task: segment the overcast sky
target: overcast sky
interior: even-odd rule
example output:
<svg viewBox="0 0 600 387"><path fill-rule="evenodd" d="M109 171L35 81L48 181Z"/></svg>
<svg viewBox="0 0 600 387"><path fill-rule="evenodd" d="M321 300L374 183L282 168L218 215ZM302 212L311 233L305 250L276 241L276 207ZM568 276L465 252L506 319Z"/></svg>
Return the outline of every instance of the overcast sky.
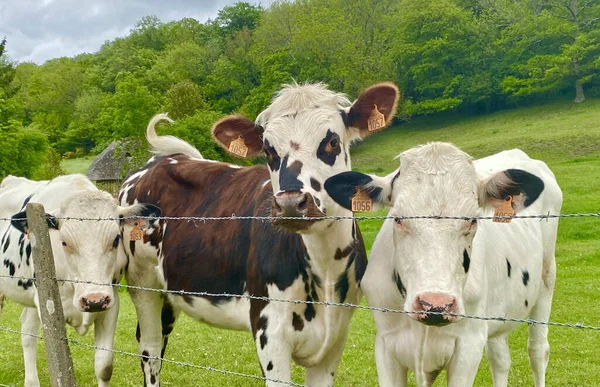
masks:
<svg viewBox="0 0 600 387"><path fill-rule="evenodd" d="M29 61L40 64L49 59L64 56L72 56L86 52L97 52L105 41L126 35L143 16L156 15L163 22L178 20L185 17L191 17L203 22L210 18L215 18L219 10L225 6L235 3L239 0L0 0L0 39L7 37L7 52L9 57L20 62ZM250 3L259 4L267 7L273 0L245 0Z"/></svg>

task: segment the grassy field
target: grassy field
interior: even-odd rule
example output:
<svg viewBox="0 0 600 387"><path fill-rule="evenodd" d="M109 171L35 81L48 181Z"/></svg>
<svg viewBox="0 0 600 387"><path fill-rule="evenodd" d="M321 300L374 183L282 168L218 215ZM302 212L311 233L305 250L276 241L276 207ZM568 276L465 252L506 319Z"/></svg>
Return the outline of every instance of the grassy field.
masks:
<svg viewBox="0 0 600 387"><path fill-rule="evenodd" d="M61 165L65 172L69 174L76 173L80 173L85 174L89 166L96 157L97 156L88 156L90 155L78 158L62 160Z"/></svg>
<svg viewBox="0 0 600 387"><path fill-rule="evenodd" d="M355 146L352 157L355 169L365 172L383 174L394 170L398 165L393 156L412 146L430 141L450 141L477 158L502 150L519 147L534 157L546 161L555 173L564 193L563 213L586 213L600 211L600 100L589 100L577 105L566 102L502 112L486 116L459 120L420 120L392 128ZM557 251L558 277L551 321L578 322L600 327L600 218L565 218L560 221L559 238ZM183 315L172 334L166 354L168 359L237 372L261 375L250 333L224 331L198 324ZM558 327L550 327L551 354L547 377L548 386L600 386L600 332ZM337 374L337 386L377 386L374 354L375 326L370 312L358 310L355 314L345 352ZM263 386L255 380L166 363L162 371L163 386ZM0 332L0 383L19 385L23 382L23 371L20 338L14 334ZM509 382L511 386L533 385L526 349L526 326L522 326L511 337L512 365ZM135 313L128 295L122 291L122 304L115 347L122 351L137 352L135 337ZM116 355L113 386L140 386L142 382L139 358L125 355ZM80 386L91 386L95 384L92 352L87 348L71 345L77 377ZM21 308L8 301L0 326L19 329L18 316ZM360 226L370 248L381 222L362 221ZM475 386L492 386L488 363L484 358L476 380ZM43 385L48 385L44 347L40 342L38 367ZM295 381L301 383L304 375L299 367L294 368ZM87 335L82 341L92 345L93 335ZM68 332L72 338L78 338L71 328ZM443 378L435 386L445 385Z"/></svg>

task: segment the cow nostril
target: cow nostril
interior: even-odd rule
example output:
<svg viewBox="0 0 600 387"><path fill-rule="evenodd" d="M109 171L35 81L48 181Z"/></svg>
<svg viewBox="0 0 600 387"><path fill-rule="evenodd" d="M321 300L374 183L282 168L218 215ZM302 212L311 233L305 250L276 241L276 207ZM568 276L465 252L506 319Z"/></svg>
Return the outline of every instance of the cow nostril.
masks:
<svg viewBox="0 0 600 387"><path fill-rule="evenodd" d="M420 306L424 308L422 309L425 310L425 308L431 309L433 306L432 304L428 302L421 299L419 301Z"/></svg>
<svg viewBox="0 0 600 387"><path fill-rule="evenodd" d="M303 211L307 209L308 202L307 197L307 195L303 195L297 206L298 210L299 210Z"/></svg>

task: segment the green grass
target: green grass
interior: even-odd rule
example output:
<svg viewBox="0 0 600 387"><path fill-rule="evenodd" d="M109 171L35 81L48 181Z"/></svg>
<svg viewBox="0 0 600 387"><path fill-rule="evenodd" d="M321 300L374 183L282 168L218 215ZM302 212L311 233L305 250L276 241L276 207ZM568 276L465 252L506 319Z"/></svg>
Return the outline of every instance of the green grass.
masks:
<svg viewBox="0 0 600 387"><path fill-rule="evenodd" d="M430 141L450 141L477 158L517 146L535 157L546 161L555 173L564 193L563 213L600 211L600 100L589 100L579 105L564 102L496 113L491 115L452 121L424 119L389 129L364 141L353 149L354 168L366 172L382 174L390 172L399 166L394 156L412 146ZM551 320L562 322L579 322L600 327L600 218L565 218L560 221L557 255L558 275ZM184 315L178 322L169 343L165 358L232 371L261 375L250 333L220 330L196 323ZM548 386L600 386L600 332L557 327L550 327L551 356L547 376ZM342 361L337 373L337 386L377 386L374 356L375 326L370 312L359 310L355 315ZM163 386L260 386L264 384L254 380L165 363L162 374ZM0 332L0 383L20 385L24 379L19 336ZM522 326L511 335L512 365L509 382L511 386L533 385L526 349L526 326ZM116 349L137 353L135 337L135 313L128 294L122 292L122 307L118 324ZM113 386L140 386L142 382L139 358L116 354ZM95 385L92 353L89 349L71 345L78 380L81 386ZM20 330L18 319L21 307L9 301L0 325ZM369 248L382 222L362 221L361 228ZM488 362L483 359L475 386L492 386ZM48 385L44 347L40 342L38 367L43 385ZM295 382L302 382L304 376L300 367L294 367ZM89 344L93 344L93 334L81 339ZM445 385L442 377L435 386ZM70 328L71 338L78 338Z"/></svg>
<svg viewBox="0 0 600 387"><path fill-rule="evenodd" d="M89 155L90 156L85 156L80 158L66 159L61 162L61 167L65 170L66 174L79 173L85 174L87 171L89 166L93 161L97 157Z"/></svg>

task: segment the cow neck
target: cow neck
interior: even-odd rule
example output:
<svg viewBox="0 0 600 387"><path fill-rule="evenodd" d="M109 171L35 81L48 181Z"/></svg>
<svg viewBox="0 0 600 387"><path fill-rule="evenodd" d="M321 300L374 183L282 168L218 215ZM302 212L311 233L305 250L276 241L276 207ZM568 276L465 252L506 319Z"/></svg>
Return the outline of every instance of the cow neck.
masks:
<svg viewBox="0 0 600 387"><path fill-rule="evenodd" d="M353 232L353 219L345 219L334 222L332 226L327 228L323 231L309 234L302 234L302 238L310 258L311 271L322 279L326 283L333 285L340 275L346 268L346 263L348 256L343 257L340 259L335 259L337 250L343 250L352 244L354 239Z"/></svg>
<svg viewBox="0 0 600 387"><path fill-rule="evenodd" d="M353 219L345 219L336 222L324 232L320 232L308 235L302 235L310 260L311 272L319 276L322 281L323 301L332 302L339 302L336 292L336 282L347 268L347 261L350 255L336 259L336 252L353 244ZM315 365L320 363L324 357L338 341L340 333L339 326L342 320L349 317L347 308L325 307L324 311L323 322L325 330L325 336L321 347L313 355L303 359L303 363L309 365ZM355 292L349 292L346 302L358 302L350 294Z"/></svg>

